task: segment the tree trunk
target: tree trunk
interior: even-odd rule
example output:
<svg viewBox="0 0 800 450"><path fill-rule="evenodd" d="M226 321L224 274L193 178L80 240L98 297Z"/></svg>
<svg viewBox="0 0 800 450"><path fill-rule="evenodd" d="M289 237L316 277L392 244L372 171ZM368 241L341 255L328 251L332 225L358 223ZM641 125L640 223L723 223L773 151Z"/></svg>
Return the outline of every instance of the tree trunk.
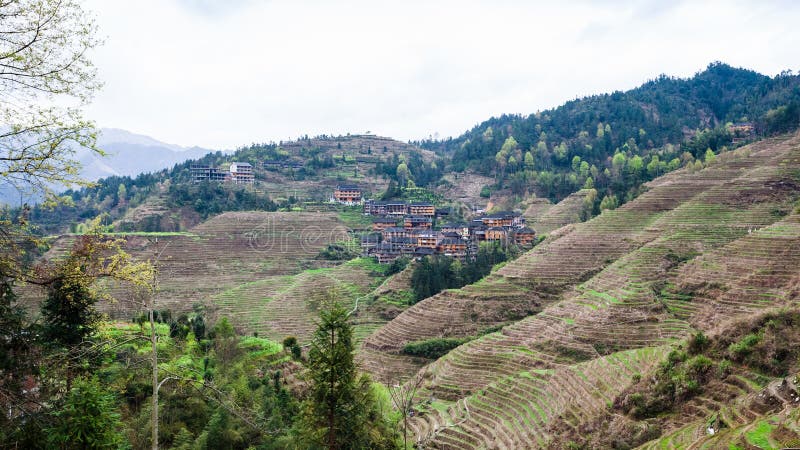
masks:
<svg viewBox="0 0 800 450"><path fill-rule="evenodd" d="M329 374L330 378L330 390L329 394L331 401L329 405L329 411L328 424L329 428L328 441L328 446L330 450L334 450L336 448L335 441L335 434L334 427L335 419L336 397L334 392L335 384L335 375L333 370L330 370ZM332 328L330 332L331 346L331 351L334 355L333 351L335 343L335 333Z"/></svg>
<svg viewBox="0 0 800 450"><path fill-rule="evenodd" d="M152 353L151 357L152 369L152 389L153 387L152 400L151 422L152 428L152 450L158 450L158 425L159 421L158 416L158 379L157 336L155 327L154 312L154 306L152 303L149 311L149 316L151 331L151 337ZM155 298L153 297L151 302L154 302Z"/></svg>

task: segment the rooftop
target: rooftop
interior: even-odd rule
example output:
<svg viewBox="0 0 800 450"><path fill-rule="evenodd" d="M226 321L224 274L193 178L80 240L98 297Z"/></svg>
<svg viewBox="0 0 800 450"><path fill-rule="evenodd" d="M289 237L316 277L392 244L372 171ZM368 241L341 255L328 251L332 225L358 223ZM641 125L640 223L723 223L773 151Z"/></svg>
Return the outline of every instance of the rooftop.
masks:
<svg viewBox="0 0 800 450"><path fill-rule="evenodd" d="M360 188L358 185L350 184L342 184L337 186L337 190L360 190Z"/></svg>

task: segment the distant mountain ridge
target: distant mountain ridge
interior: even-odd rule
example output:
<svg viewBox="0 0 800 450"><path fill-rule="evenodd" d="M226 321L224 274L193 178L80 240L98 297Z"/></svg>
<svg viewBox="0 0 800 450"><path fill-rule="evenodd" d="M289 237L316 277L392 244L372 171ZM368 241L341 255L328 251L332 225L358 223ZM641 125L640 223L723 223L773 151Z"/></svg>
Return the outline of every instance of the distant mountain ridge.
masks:
<svg viewBox="0 0 800 450"><path fill-rule="evenodd" d="M170 167L177 163L190 159L198 158L213 151L212 150L195 146L187 147L165 143L148 136L134 133L125 130L113 128L102 128L98 137L98 147L107 153L106 157L101 157L84 149L79 153L79 159L83 166L83 176L87 179L94 181L100 178L113 175L122 176L133 176L143 173L155 171Z"/></svg>
<svg viewBox="0 0 800 450"><path fill-rule="evenodd" d="M212 152L212 150L195 146L187 147L165 143L151 137L115 128L101 128L98 134L97 144L107 155L101 156L85 148L76 149L76 158L81 164L81 175L85 180L94 181L111 176L135 176L142 173L154 172L171 167L178 163L191 159L195 159ZM6 203L13 205L17 205L21 202L35 203L35 197L26 193L21 194L8 186L0 186L0 204Z"/></svg>

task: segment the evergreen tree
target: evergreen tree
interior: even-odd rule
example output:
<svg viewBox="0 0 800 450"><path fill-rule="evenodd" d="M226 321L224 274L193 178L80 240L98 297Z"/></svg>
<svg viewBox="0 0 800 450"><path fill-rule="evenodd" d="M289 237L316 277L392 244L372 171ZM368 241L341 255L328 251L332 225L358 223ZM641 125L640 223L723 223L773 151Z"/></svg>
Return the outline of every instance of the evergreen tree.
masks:
<svg viewBox="0 0 800 450"><path fill-rule="evenodd" d="M43 321L41 337L43 343L57 352L65 352L64 365L67 389L71 388L72 381L78 372L84 369L86 361L84 349L90 344L100 318L94 306L98 299L91 289L92 278L85 272L85 266L81 265L77 258L70 257L59 270L55 279L48 288L47 296L41 307Z"/></svg>
<svg viewBox="0 0 800 450"><path fill-rule="evenodd" d="M311 385L309 397L306 402L300 439L309 448L348 449L379 448L394 448L393 436L376 407L375 399L371 389L369 377L358 373L354 361L354 348L352 327L348 322L348 312L339 304L332 301L320 313L320 319L312 340L307 363Z"/></svg>
<svg viewBox="0 0 800 450"><path fill-rule="evenodd" d="M64 399L63 406L53 411L54 424L46 430L46 437L49 448L66 449L84 449L117 448L124 447L124 437L121 431L122 426L119 414L115 412L115 403L113 395L106 391L96 379L79 379Z"/></svg>

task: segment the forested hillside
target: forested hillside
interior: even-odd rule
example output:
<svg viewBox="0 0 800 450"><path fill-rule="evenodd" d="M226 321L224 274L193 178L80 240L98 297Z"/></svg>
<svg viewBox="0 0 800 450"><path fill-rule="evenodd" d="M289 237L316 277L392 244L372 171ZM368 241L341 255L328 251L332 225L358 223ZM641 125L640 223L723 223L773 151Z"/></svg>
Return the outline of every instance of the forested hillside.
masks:
<svg viewBox="0 0 800 450"><path fill-rule="evenodd" d="M588 97L570 101L559 107L526 115L505 115L485 121L459 137L442 141L421 141L419 145L450 157L450 169L458 171L468 170L495 177L497 182L493 189L508 188L518 196L531 190L541 197L559 200L589 183L609 197L609 206L613 206L612 195L618 203L634 197L640 184L666 172L705 159L708 148L717 153L737 142L796 129L800 123L800 76L786 72L771 78L750 70L735 68L723 63L711 63L706 70L686 80L662 75L632 90ZM739 123L753 125L752 133L730 127Z"/></svg>

